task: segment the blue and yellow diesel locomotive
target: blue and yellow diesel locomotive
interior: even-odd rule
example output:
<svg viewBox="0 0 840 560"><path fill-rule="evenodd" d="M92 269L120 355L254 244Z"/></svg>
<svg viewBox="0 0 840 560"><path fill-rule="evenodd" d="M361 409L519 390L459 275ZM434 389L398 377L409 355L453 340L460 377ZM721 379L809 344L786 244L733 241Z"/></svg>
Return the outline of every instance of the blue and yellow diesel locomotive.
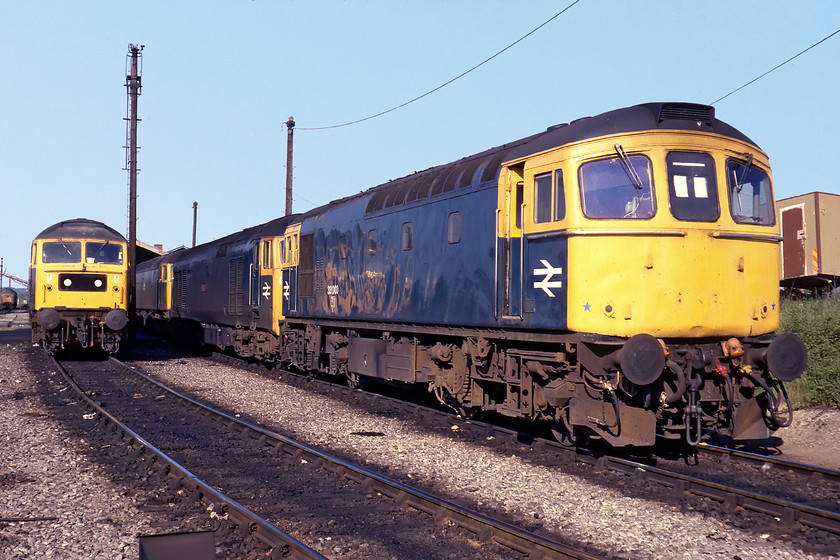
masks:
<svg viewBox="0 0 840 560"><path fill-rule="evenodd" d="M198 247L173 253L139 266L138 307L146 319L165 319L197 329L205 342L249 356L344 378L354 385L368 378L424 385L442 401L465 414L481 411L548 422L561 441L593 436L616 446L650 446L658 433L697 444L705 433L722 433L741 439L761 438L790 422L791 409L782 383L796 379L804 369L807 349L794 334L773 335L780 321L777 276L780 239L767 156L744 134L715 118L713 107L682 103L652 103L625 108L550 128L544 132L399 179L300 215L285 217Z"/></svg>
<svg viewBox="0 0 840 560"><path fill-rule="evenodd" d="M29 308L33 342L39 343L51 352L67 348L100 349L110 353L118 352L127 325L128 290L126 240L121 234L102 223L86 219L75 219L58 223L42 231L33 242L29 281Z"/></svg>

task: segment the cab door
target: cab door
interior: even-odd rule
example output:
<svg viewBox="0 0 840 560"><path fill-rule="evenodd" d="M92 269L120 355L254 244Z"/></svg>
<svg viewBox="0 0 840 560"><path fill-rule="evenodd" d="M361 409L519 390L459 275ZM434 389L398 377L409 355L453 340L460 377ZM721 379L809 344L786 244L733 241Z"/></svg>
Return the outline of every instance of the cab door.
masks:
<svg viewBox="0 0 840 560"><path fill-rule="evenodd" d="M157 289L157 310L162 312L165 316L169 317L171 309L171 298L172 274L173 264L160 264L160 272Z"/></svg>
<svg viewBox="0 0 840 560"><path fill-rule="evenodd" d="M262 300L260 278L260 254L261 242L258 240L252 242L249 252L250 261L248 264L248 302L258 323L262 324L260 317L262 316L261 301Z"/></svg>
<svg viewBox="0 0 840 560"><path fill-rule="evenodd" d="M524 186L523 175L524 165L518 165L505 168L500 172L499 206L497 212L497 316L504 320L522 320L522 302L523 246L522 226Z"/></svg>
<svg viewBox="0 0 840 560"><path fill-rule="evenodd" d="M279 335L279 323L282 318L282 312L280 305L282 290L280 283L280 270L277 253L281 238L275 237L261 238L259 245L259 269L257 287L256 291L258 300L257 306L259 310L259 324L264 327Z"/></svg>
<svg viewBox="0 0 840 560"><path fill-rule="evenodd" d="M298 312L298 273L300 245L300 224L295 224L287 228L284 236L279 242L279 249L281 274L279 279L282 291L282 301L281 312L284 317L288 314Z"/></svg>

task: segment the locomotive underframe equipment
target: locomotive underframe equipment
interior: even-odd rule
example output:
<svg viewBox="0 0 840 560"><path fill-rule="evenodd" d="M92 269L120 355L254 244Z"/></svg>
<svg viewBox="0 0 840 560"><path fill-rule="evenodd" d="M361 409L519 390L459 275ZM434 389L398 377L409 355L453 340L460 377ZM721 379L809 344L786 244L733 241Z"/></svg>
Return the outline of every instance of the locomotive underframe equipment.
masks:
<svg viewBox="0 0 840 560"><path fill-rule="evenodd" d="M770 336L720 341L663 341L645 334L630 338L572 334L551 337L552 343L491 332L451 333L382 331L318 326L311 324L285 325L282 339L262 333L280 352L271 358L304 371L343 377L355 388L368 379L424 385L443 403L467 418L481 411L535 420L548 420L559 440L574 443L582 436L603 439L613 446L651 446L658 432L668 438L683 438L695 446L706 433L718 433L738 439L759 439L790 423L791 408L782 380L796 378L805 364L805 349L798 337ZM252 335L249 349L238 348L239 354L257 356L261 343ZM771 375L768 364L775 364L780 373Z"/></svg>
<svg viewBox="0 0 840 560"><path fill-rule="evenodd" d="M50 308L45 308L32 313L32 342L42 342L47 351L52 352L67 349L83 349L100 348L104 351L111 354L118 352L128 320L125 310L108 308L79 310Z"/></svg>

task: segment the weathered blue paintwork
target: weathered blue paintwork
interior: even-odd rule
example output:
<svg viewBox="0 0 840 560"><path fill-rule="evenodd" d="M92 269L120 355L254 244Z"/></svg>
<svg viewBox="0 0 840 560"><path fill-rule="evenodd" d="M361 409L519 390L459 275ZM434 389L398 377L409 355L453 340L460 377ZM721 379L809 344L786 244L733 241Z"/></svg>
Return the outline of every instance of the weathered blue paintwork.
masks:
<svg viewBox="0 0 840 560"><path fill-rule="evenodd" d="M370 195L333 204L327 212L304 218L300 236L313 235L315 263L314 298L301 297L298 311L290 316L473 326L492 325L495 321L495 288L494 284L496 191L493 184L485 184L480 188L466 187L444 198L364 216ZM460 212L462 228L459 242L450 243L447 236L447 222L451 213ZM404 224L413 229L412 248L403 250L402 237ZM376 253L369 251L371 235L376 235ZM346 241L346 249L342 249L342 236Z"/></svg>
<svg viewBox="0 0 840 560"><path fill-rule="evenodd" d="M175 260L175 273L173 314L212 324L267 326L268 309L281 296L263 291L267 278L258 278L256 245L261 237L282 236L289 225L301 223L301 265L283 272L283 315L293 319L366 321L458 327L480 327L563 331L567 326L567 239L561 235L512 238L509 250L511 267L505 268L505 241L495 232L498 181L502 163L577 141L615 133L661 128L716 132L749 141L745 135L717 119L710 107L674 104L683 114L673 115L659 102L616 110L551 128L544 132L394 181L300 215L281 218L183 252ZM461 212L461 241L451 244L447 238L447 219L454 212ZM401 235L404 223L413 224L412 248L403 251ZM230 287L239 269L242 275L242 289L231 295ZM369 251L371 230L377 230L376 253ZM139 265L140 271L157 265L157 260ZM695 120L685 118L685 111L698 113Z"/></svg>

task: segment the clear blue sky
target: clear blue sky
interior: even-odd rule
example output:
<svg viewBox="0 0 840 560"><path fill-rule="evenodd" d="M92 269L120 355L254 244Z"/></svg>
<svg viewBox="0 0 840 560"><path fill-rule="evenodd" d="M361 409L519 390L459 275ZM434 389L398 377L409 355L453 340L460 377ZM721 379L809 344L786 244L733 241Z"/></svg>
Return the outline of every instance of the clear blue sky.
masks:
<svg viewBox="0 0 840 560"><path fill-rule="evenodd" d="M126 57L128 43L143 44L143 89L140 97L138 239L170 248L191 244L193 201L199 202L198 242L204 242L284 214L286 133L281 124L293 115L299 128L327 126L362 118L405 102L460 74L538 26L571 2L465 1L147 1L143 2L0 0L0 190L2 197L0 253L10 274L26 278L31 240L44 228L65 218L88 217L127 232L127 176L125 171ZM471 74L403 109L358 125L327 131L295 132L295 212L300 212L393 179L537 132L553 124L651 100L710 103L840 28L840 1L643 1L583 0L547 26ZM840 183L831 170L838 159L837 133L840 128L840 38L840 34L716 105L716 115L754 139L771 158L777 199L818 190L840 194Z"/></svg>

